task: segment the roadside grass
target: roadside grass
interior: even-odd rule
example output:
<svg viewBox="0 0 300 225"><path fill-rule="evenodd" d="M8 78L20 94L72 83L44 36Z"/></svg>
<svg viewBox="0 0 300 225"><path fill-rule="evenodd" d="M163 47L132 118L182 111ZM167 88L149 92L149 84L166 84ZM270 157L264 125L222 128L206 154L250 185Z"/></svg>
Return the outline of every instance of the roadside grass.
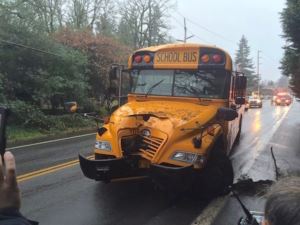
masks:
<svg viewBox="0 0 300 225"><path fill-rule="evenodd" d="M74 113L66 113L64 109L56 109L55 113L50 110L42 110L22 102L16 102L11 109L12 113L9 118L6 133L8 146L13 146L21 144L43 141L54 139L95 132L96 133L97 124L94 117L84 116L82 112ZM96 112L96 115L101 116L107 115L108 113L105 107L97 107L94 105L90 105L90 108L81 109L88 112ZM96 108L101 109L97 112ZM101 122L98 121L100 127Z"/></svg>
<svg viewBox="0 0 300 225"><path fill-rule="evenodd" d="M19 143L35 142L36 141L62 137L71 136L73 135L86 133L94 131L95 131L96 134L96 126L94 125L88 124L87 126L79 127L66 128L63 130L59 129L43 130L31 128L27 128L20 126L15 126L15 125L7 127L7 141L8 145L13 145Z"/></svg>
<svg viewBox="0 0 300 225"><path fill-rule="evenodd" d="M33 139L41 137L48 135L47 134L40 131L38 129L26 128L18 126L8 126L7 129L7 141L9 142L13 142L18 140L22 141L23 140Z"/></svg>

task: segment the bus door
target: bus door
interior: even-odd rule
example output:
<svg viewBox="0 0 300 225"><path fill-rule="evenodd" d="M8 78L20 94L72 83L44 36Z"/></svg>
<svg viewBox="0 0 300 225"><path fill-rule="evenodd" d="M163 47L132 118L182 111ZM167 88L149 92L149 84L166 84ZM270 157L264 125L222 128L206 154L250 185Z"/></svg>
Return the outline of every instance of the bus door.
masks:
<svg viewBox="0 0 300 225"><path fill-rule="evenodd" d="M244 106L246 98L246 92L247 80L245 76L241 73L239 73L235 72L232 77L231 93L229 101L229 107L237 111L239 115L236 119L228 123L228 137L229 142L228 145L229 149L231 149L237 136L240 129L241 123L241 118L244 111Z"/></svg>
<svg viewBox="0 0 300 225"><path fill-rule="evenodd" d="M116 105L119 107L124 104L127 103L127 96L131 89L131 83L129 71L125 69L123 65L113 65L109 73L109 92L110 98L113 103L111 103L115 106Z"/></svg>

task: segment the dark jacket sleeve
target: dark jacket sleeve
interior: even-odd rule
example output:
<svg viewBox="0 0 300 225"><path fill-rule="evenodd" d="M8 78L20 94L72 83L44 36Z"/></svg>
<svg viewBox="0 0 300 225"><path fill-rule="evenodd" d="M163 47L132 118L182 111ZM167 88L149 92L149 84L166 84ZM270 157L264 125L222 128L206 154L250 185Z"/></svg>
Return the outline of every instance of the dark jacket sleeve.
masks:
<svg viewBox="0 0 300 225"><path fill-rule="evenodd" d="M20 210L14 209L3 209L1 210L0 211L0 225L38 225L38 222L32 221L29 220L24 217L19 211Z"/></svg>

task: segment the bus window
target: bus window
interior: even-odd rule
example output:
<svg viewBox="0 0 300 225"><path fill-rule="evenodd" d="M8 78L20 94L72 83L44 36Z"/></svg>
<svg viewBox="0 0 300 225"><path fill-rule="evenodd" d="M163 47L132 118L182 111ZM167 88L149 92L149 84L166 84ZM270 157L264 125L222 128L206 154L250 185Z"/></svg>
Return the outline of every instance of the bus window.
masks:
<svg viewBox="0 0 300 225"><path fill-rule="evenodd" d="M174 96L196 97L211 98L227 98L226 90L227 91L229 75L228 77L224 71L211 70L189 71L183 71L179 70L175 72Z"/></svg>
<svg viewBox="0 0 300 225"><path fill-rule="evenodd" d="M148 94L157 95L161 95L170 96L172 95L172 91L173 75L174 74L173 70L141 70L139 71L135 70L137 71L132 71L131 74L133 78L133 82L132 93L145 94L147 94L149 90L154 86L152 85L159 84Z"/></svg>

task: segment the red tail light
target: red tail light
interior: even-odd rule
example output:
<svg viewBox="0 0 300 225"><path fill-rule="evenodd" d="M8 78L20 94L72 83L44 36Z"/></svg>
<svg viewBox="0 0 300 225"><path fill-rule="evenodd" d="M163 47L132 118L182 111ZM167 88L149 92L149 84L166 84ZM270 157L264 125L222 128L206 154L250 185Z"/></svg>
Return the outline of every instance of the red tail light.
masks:
<svg viewBox="0 0 300 225"><path fill-rule="evenodd" d="M218 54L214 54L216 55L212 55L214 56L212 57L214 62L217 63L221 63L222 61L222 56Z"/></svg>
<svg viewBox="0 0 300 225"><path fill-rule="evenodd" d="M136 57L135 55L134 62L137 63L141 63L142 61L142 56L138 55Z"/></svg>

